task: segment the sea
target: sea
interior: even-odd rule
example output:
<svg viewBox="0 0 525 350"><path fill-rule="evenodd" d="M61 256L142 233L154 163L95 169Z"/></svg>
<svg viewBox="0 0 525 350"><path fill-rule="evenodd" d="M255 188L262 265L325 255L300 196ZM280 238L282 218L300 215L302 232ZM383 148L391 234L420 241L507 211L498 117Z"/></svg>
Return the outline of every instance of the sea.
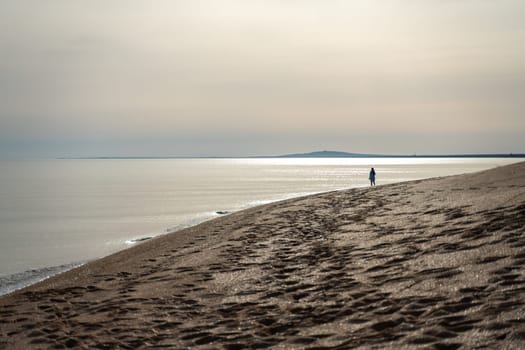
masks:
<svg viewBox="0 0 525 350"><path fill-rule="evenodd" d="M329 191L369 186L368 173L371 167L375 168L377 185L427 178L474 172L525 160L512 158L281 158L239 159L62 159L40 160L0 160L0 295L6 294L87 262L127 248L156 236L174 232L210 219L255 206L295 197Z"/></svg>

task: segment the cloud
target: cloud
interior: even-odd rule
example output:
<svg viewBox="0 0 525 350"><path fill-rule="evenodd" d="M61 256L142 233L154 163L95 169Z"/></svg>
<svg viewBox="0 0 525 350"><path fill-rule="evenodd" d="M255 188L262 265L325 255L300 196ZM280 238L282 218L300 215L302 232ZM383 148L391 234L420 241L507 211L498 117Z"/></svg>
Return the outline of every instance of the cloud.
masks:
<svg viewBox="0 0 525 350"><path fill-rule="evenodd" d="M300 132L305 138L288 137L289 145L315 143L319 134L327 144L342 130L372 134L420 134L455 137L494 132L503 135L525 130L525 122L522 117L525 82L525 4L518 0L488 1L479 0L447 1L312 1L158 1L151 3L139 1L72 2L63 0L51 3L5 1L0 6L0 136L22 140L46 139L126 140L131 150L132 140L165 138L171 134L206 135L210 139L236 140L241 145L249 144L241 135L264 134L267 139ZM206 138L195 136L194 147L206 145L213 150ZM400 148L410 147L393 136ZM516 141L513 145L518 148L524 144Z"/></svg>

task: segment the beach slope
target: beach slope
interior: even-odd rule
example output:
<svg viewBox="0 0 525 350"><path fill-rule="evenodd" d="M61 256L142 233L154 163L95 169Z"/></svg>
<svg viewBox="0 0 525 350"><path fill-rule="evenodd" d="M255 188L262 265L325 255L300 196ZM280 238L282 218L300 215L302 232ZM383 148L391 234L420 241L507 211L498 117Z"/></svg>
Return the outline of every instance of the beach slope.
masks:
<svg viewBox="0 0 525 350"><path fill-rule="evenodd" d="M478 173L327 193L284 201L239 212L155 239L60 275L28 288L0 298L0 349L53 349L68 348L121 349L149 348L154 349L329 349L471 349L476 348L525 349L525 162Z"/></svg>

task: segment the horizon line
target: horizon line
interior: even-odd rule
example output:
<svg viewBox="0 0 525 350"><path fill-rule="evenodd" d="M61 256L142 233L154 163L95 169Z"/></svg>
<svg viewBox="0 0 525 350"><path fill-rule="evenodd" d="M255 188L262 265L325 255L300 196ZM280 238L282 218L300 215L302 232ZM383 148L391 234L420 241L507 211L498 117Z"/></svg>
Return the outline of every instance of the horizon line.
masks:
<svg viewBox="0 0 525 350"><path fill-rule="evenodd" d="M77 157L73 156L69 157L57 157L53 159L253 159L276 158L525 158L525 153L473 153L451 154L375 154L353 153L337 151L316 151L314 152L289 154L279 155L271 155L231 156L224 155L220 156L215 155L195 156L174 155L158 156L89 156Z"/></svg>

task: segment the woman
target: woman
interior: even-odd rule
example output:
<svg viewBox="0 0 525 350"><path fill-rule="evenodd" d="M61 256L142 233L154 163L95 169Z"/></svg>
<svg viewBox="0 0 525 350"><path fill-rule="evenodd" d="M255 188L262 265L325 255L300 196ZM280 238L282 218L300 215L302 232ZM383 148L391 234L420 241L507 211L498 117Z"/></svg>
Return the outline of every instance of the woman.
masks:
<svg viewBox="0 0 525 350"><path fill-rule="evenodd" d="M369 174L369 178L371 186L375 186L375 177L376 173L373 167L372 167Z"/></svg>

